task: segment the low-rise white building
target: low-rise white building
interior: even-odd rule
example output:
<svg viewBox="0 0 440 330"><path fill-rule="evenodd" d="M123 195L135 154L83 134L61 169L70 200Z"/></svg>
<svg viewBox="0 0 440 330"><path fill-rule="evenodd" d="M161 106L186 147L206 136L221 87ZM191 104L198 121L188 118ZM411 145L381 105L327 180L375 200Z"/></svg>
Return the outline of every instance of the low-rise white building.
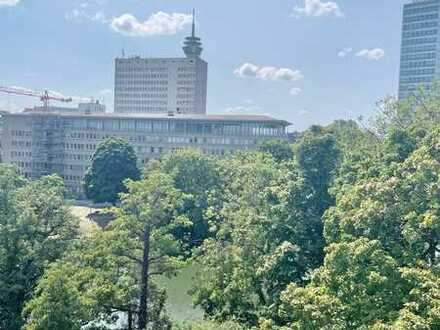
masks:
<svg viewBox="0 0 440 330"><path fill-rule="evenodd" d="M19 113L1 113L2 133L0 139L2 146L2 161L16 165L27 178L36 179L46 174L56 173L63 177L68 189L74 197L84 197L82 185L83 178L98 144L110 137L119 137L128 141L136 151L140 168L151 159L157 158L167 153L189 148L195 148L209 155L226 156L240 150L257 150L261 143L269 139L287 139L287 127L291 123L266 116L254 115L195 115L173 114L111 114L99 113L87 114L76 112L45 112L31 111Z"/></svg>

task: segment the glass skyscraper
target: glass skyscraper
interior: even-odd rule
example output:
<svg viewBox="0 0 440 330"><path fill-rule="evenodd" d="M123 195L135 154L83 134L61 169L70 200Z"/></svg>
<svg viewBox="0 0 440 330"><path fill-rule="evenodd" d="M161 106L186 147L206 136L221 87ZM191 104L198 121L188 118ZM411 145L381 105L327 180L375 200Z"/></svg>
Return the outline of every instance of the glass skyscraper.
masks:
<svg viewBox="0 0 440 330"><path fill-rule="evenodd" d="M440 57L440 45L439 32L440 20L439 16L440 12L440 0L413 0L412 2L404 5L403 14L401 52L400 77L399 86L399 99L405 99L410 95L421 85L428 88L432 82L440 77L439 65Z"/></svg>

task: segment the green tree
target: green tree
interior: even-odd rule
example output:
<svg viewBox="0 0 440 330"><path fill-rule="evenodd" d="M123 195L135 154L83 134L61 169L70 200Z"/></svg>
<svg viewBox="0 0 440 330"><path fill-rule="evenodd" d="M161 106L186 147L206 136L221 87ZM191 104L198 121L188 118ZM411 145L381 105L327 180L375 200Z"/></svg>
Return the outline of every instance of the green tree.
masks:
<svg viewBox="0 0 440 330"><path fill-rule="evenodd" d="M291 329L360 329L365 326L372 325L379 320L387 321L395 310L400 308L401 300L405 287L399 273L396 261L381 249L378 242L363 239L350 243L343 243L332 245L328 247L324 266L315 272L312 282L308 287L302 288L292 285L284 292L281 299L283 303L281 310L281 314L286 320Z"/></svg>
<svg viewBox="0 0 440 330"><path fill-rule="evenodd" d="M396 163L383 167L380 175L374 177L361 180L354 186L346 186L338 192L336 206L328 211L325 217L325 235L328 242L335 242L355 240L362 237L380 241L383 247L403 265L415 265L419 260L429 265L438 265L439 261L438 254L440 250L440 222L438 216L438 210L440 191L439 177L440 173L440 129L435 129L403 163Z"/></svg>
<svg viewBox="0 0 440 330"><path fill-rule="evenodd" d="M322 263L323 246L321 218L308 203L313 192L305 183L297 170L292 169L288 163L277 163L273 158L261 153L254 154L239 154L223 163L221 171L227 183L224 194L212 203L210 211L218 217L215 237L206 240L199 251L200 255L197 259L199 269L198 284L194 291L195 302L203 308L207 315L220 321L234 319L249 325L256 325L260 316L271 314L275 310L281 293L289 283L294 282L302 285L307 282L307 274Z"/></svg>
<svg viewBox="0 0 440 330"><path fill-rule="evenodd" d="M65 206L63 197L65 190L61 178L54 176L44 177L37 181L30 183L26 182L18 173L16 169L0 164L0 202L1 206L0 213L0 328L13 330L21 328L23 321L21 314L24 304L30 297L39 279L50 263L59 259L71 243L77 236L77 223Z"/></svg>
<svg viewBox="0 0 440 330"><path fill-rule="evenodd" d="M29 320L24 329L31 330L52 330L59 329L80 330L84 324L80 321L89 319L92 313L90 307L92 301L88 302L88 298L85 291L80 291L80 286L73 280L72 276L78 277L74 274L79 270L72 265L64 262L62 265L54 265L44 276L37 286L35 293L36 298L32 299L26 306L23 314L28 315Z"/></svg>
<svg viewBox="0 0 440 330"><path fill-rule="evenodd" d="M327 250L327 254L324 266L315 272L311 284L304 288L291 284L281 296L282 304L280 310L280 315L284 320L288 329L306 330L312 329L437 329L440 325L440 312L438 308L440 301L439 291L440 277L431 270L419 268L399 268L397 261L381 248L381 244L377 241L372 241L364 238L350 243L339 243L330 245Z"/></svg>
<svg viewBox="0 0 440 330"><path fill-rule="evenodd" d="M439 279L440 223L438 215L440 162L440 129L435 128L420 142L413 138L411 127L394 134L395 128L389 129L391 136L385 138L376 161L374 174L367 169L352 185L339 185L336 194L336 204L327 211L324 217L326 240L329 244L324 265L314 272L311 283L305 287L292 285L280 296L283 303L279 312L290 329L437 329L440 325L439 319L440 313Z"/></svg>
<svg viewBox="0 0 440 330"><path fill-rule="evenodd" d="M377 114L370 122L370 130L382 138L391 130L408 130L415 129L429 131L436 125L440 123L440 86L439 82L435 82L428 88L419 87L418 90L409 97L403 100L397 100L392 97L387 97L377 103Z"/></svg>
<svg viewBox="0 0 440 330"><path fill-rule="evenodd" d="M172 179L169 175L158 172L150 172L146 179L138 182L131 182L127 183L128 193L122 196L119 217L111 226L119 233L123 233L125 237L120 246L122 255L137 262L140 269L140 273L138 313L138 329L146 329L152 313L148 305L151 299L151 283L154 276L165 274L174 274L176 269L182 265L179 259L180 243L172 236L171 231L178 222L183 224L188 222L182 217L176 218L177 211L183 201L181 192L174 188ZM124 249L122 244L127 245Z"/></svg>
<svg viewBox="0 0 440 330"><path fill-rule="evenodd" d="M45 279L41 282L34 298L27 306L26 312L29 329L41 330L46 329L50 330L61 329L65 321L77 325L96 326L100 321L110 325L118 314L122 313L128 317L129 329L146 329L169 330L171 325L165 314L166 292L157 286L154 279L160 275L172 276L184 264L180 257L181 245L172 234L175 226L187 223L186 219L177 215L183 201L183 194L174 188L171 176L158 171L151 171L144 180L127 182L127 193L121 195L121 207L115 210L117 217L106 229L89 238L85 238L56 265L47 272ZM68 283L64 284L65 291L73 293L67 301L65 296L50 294L63 288L60 284L67 279ZM46 320L54 320L50 328L44 327ZM69 309L72 313L68 320L63 316ZM62 304L64 309L54 309L50 306Z"/></svg>
<svg viewBox="0 0 440 330"><path fill-rule="evenodd" d="M188 325L182 327L178 327L178 330L246 330L245 328L238 323L230 321L229 321L222 323L218 323L210 321L201 321L203 322L198 322Z"/></svg>
<svg viewBox="0 0 440 330"><path fill-rule="evenodd" d="M272 157L279 162L284 161L289 161L293 159L293 151L292 147L288 141L273 139L263 142L263 143L259 149L263 152L268 153L273 156Z"/></svg>
<svg viewBox="0 0 440 330"><path fill-rule="evenodd" d="M183 242L186 250L190 250L194 247L199 246L207 237L212 236L209 229L211 219L207 213L210 198L215 195L221 193L223 184L219 168L218 160L212 157L203 155L200 151L192 150L185 150L165 156L161 161L146 168L146 175L152 169L157 168L166 173L168 173L172 176L175 188L181 191L185 194L184 202L179 213L190 220L192 226L177 226L174 233L177 239Z"/></svg>
<svg viewBox="0 0 440 330"><path fill-rule="evenodd" d="M329 188L335 176L335 171L338 167L340 159L340 150L338 149L335 137L330 134L326 133L320 127L314 127L300 139L295 146L295 157L299 167L306 182L314 191L315 204L316 212L322 215L327 208L334 203L333 199L329 193Z"/></svg>
<svg viewBox="0 0 440 330"><path fill-rule="evenodd" d="M99 144L91 161L91 165L88 169L84 179L84 187L87 198L99 203L106 202L115 203L118 199L120 193L125 191L124 181L128 179L139 180L140 174L137 165L137 158L134 150L127 141L117 138L110 138Z"/></svg>

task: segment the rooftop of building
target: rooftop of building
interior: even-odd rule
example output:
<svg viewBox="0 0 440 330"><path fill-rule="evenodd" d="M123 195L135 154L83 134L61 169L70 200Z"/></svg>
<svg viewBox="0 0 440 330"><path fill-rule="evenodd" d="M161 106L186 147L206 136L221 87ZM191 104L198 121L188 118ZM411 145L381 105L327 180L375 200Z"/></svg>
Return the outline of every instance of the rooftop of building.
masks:
<svg viewBox="0 0 440 330"><path fill-rule="evenodd" d="M54 111L46 112L40 111L18 112L13 112L15 113L0 110L0 115L13 116L57 116L77 118L88 118L103 119L107 118L124 119L142 119L165 120L183 120L200 121L235 122L274 123L289 126L293 124L284 120L280 120L267 115L235 114L211 114L207 115L199 114L177 114L157 113L159 114L151 113L95 113L87 114L79 112Z"/></svg>
<svg viewBox="0 0 440 330"><path fill-rule="evenodd" d="M204 61L203 59L199 58L176 57L146 57L138 55L133 55L135 56L116 57L117 62L118 61L140 61L146 62L150 61L151 62L167 62L171 61L180 62L192 62L195 60Z"/></svg>

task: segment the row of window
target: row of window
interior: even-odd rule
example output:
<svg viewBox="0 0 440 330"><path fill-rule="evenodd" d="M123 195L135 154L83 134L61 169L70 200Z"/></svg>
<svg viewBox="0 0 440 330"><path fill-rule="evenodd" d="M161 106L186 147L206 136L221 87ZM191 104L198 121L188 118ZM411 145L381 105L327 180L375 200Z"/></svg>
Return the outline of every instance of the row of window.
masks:
<svg viewBox="0 0 440 330"><path fill-rule="evenodd" d="M196 78L196 74L194 73L184 73L184 74L182 73L177 75L178 79L194 79Z"/></svg>
<svg viewBox="0 0 440 330"><path fill-rule="evenodd" d="M181 72L196 72L196 71L195 67L180 67L176 69L178 70L176 71Z"/></svg>
<svg viewBox="0 0 440 330"><path fill-rule="evenodd" d="M417 23L405 24L403 26L403 31L428 28L433 28L438 26L438 22L432 21L428 22L421 22Z"/></svg>
<svg viewBox="0 0 440 330"><path fill-rule="evenodd" d="M31 162L17 161L13 161L12 164L15 165L21 169L31 169L37 171L47 171L49 168L49 163L45 162Z"/></svg>
<svg viewBox="0 0 440 330"><path fill-rule="evenodd" d="M177 83L178 86L194 86L195 82L194 80L178 80Z"/></svg>
<svg viewBox="0 0 440 330"><path fill-rule="evenodd" d="M150 93L134 92L130 93L124 92L117 92L116 95L116 99L117 101L124 98L135 98L154 99L166 99L168 98L168 94L164 93Z"/></svg>
<svg viewBox="0 0 440 330"><path fill-rule="evenodd" d="M423 83L428 83L433 81L433 77L431 76L426 76L422 77L411 77L401 78L400 81L402 83L416 83L414 84Z"/></svg>
<svg viewBox="0 0 440 330"><path fill-rule="evenodd" d="M84 171L87 169L87 166L82 165L64 164L63 166L64 170L77 171L83 172Z"/></svg>
<svg viewBox="0 0 440 330"><path fill-rule="evenodd" d="M11 157L32 157L32 153L29 151L11 151L10 153Z"/></svg>
<svg viewBox="0 0 440 330"><path fill-rule="evenodd" d="M402 57L402 61L422 60L433 59L437 58L436 57L436 53L434 52L431 52L427 53L423 53L407 55L403 55Z"/></svg>
<svg viewBox="0 0 440 330"><path fill-rule="evenodd" d="M439 16L439 14L425 14L423 15L413 16L407 17L405 16L403 20L403 22L404 24L409 23L423 21L434 20L438 20Z"/></svg>
<svg viewBox="0 0 440 330"><path fill-rule="evenodd" d="M154 79L168 79L169 75L167 74L153 74L147 73L144 71L139 70L132 73L127 73L118 71L117 73L116 71L116 79L141 79L139 78L151 80Z"/></svg>
<svg viewBox="0 0 440 330"><path fill-rule="evenodd" d="M90 144L72 143L62 143L63 148L66 150L96 150L96 144Z"/></svg>
<svg viewBox="0 0 440 330"><path fill-rule="evenodd" d="M416 90L418 86L422 86L421 85L415 84L412 84L408 85L403 85L399 87L399 92L412 92Z"/></svg>
<svg viewBox="0 0 440 330"><path fill-rule="evenodd" d="M438 30L436 29L433 29L429 30L423 30L408 32L404 32L403 35L404 38L412 38L428 36L436 35L438 34Z"/></svg>
<svg viewBox="0 0 440 330"><path fill-rule="evenodd" d="M414 15L414 14L438 12L439 10L439 6L437 5L435 6L428 6L412 7L414 8L409 7L405 7L403 12L404 16L409 15Z"/></svg>
<svg viewBox="0 0 440 330"><path fill-rule="evenodd" d="M12 140L11 143L12 146L15 147L28 147L28 148L32 146L32 142L28 140Z"/></svg>
<svg viewBox="0 0 440 330"><path fill-rule="evenodd" d="M431 60L429 61L422 61L404 62L402 60L401 68L412 68L429 67L435 67L436 63L436 61L435 60Z"/></svg>
<svg viewBox="0 0 440 330"><path fill-rule="evenodd" d="M69 181L78 182L82 182L82 177L77 175L62 175L60 176L64 179L62 180Z"/></svg>
<svg viewBox="0 0 440 330"><path fill-rule="evenodd" d="M183 106L188 105L186 106L193 105L194 103L194 101L192 97L191 96L189 100L179 100L176 102L178 106Z"/></svg>
<svg viewBox="0 0 440 330"><path fill-rule="evenodd" d="M31 137L32 135L32 131L16 130L11 130L10 133L11 136L16 137Z"/></svg>
<svg viewBox="0 0 440 330"><path fill-rule="evenodd" d="M66 153L64 159L76 161L90 161L93 156L93 154L74 154Z"/></svg>
<svg viewBox="0 0 440 330"><path fill-rule="evenodd" d="M425 45L414 47L406 47L402 48L402 54L414 53L429 52L436 51L437 47L436 43L432 45Z"/></svg>
<svg viewBox="0 0 440 330"><path fill-rule="evenodd" d="M135 99L131 98L125 98L127 99L121 98L117 98L116 103L116 104L121 105L127 105L125 106L133 105L154 106L167 106L168 102L162 99L163 100L154 100L146 98Z"/></svg>
<svg viewBox="0 0 440 330"><path fill-rule="evenodd" d="M221 138L213 137L215 138L201 137L188 137L170 136L168 137L160 136L138 135L136 136L124 136L125 139L133 143L158 143L181 144L196 144L227 145L253 145L257 144L257 141L252 139L243 139ZM103 140L108 138L112 135L107 134L87 133L73 132L69 134L69 138L76 139L85 139L83 138L98 140ZM68 159L79 160L85 160L83 159L77 159L68 154ZM79 149L74 147L70 149Z"/></svg>
<svg viewBox="0 0 440 330"><path fill-rule="evenodd" d="M437 41L437 37L423 37L425 38L420 38L407 40L403 40L402 42L402 46L414 45L423 44L429 44L436 43Z"/></svg>
<svg viewBox="0 0 440 330"><path fill-rule="evenodd" d="M70 124L73 129L78 130L94 130L117 131L134 131L154 133L164 133L195 134L218 135L240 135L263 136L278 136L284 134L284 128L279 125L261 123L199 123L188 121L182 122L178 121L158 120L113 119L72 119Z"/></svg>
<svg viewBox="0 0 440 330"><path fill-rule="evenodd" d="M33 168L32 163L30 162L16 161L12 161L11 164L16 166L20 168L20 169L24 169L24 168L28 169Z"/></svg>
<svg viewBox="0 0 440 330"><path fill-rule="evenodd" d="M195 92L195 88L193 87L178 87L177 91L180 93L193 93Z"/></svg>
<svg viewBox="0 0 440 330"><path fill-rule="evenodd" d="M96 139L100 136L94 133L85 133L74 132L70 133L70 138L77 139Z"/></svg>
<svg viewBox="0 0 440 330"><path fill-rule="evenodd" d="M146 113L144 112L153 113L151 112L158 113L163 113L167 112L167 107L146 106L134 104L133 102L127 102L123 104L117 102L116 106L117 112L132 113Z"/></svg>
<svg viewBox="0 0 440 330"><path fill-rule="evenodd" d="M117 64L116 67L116 72L117 74L122 73L135 73L140 71L145 72L167 72L169 68L165 67L153 67L146 65L141 65L137 64L137 65L126 64L120 65L122 64Z"/></svg>
<svg viewBox="0 0 440 330"><path fill-rule="evenodd" d="M163 153L163 147L154 147L141 146L137 147L137 152L140 153L160 153L158 154Z"/></svg>
<svg viewBox="0 0 440 330"><path fill-rule="evenodd" d="M403 70L401 71L401 75L402 77L406 76L423 75L431 75L435 74L435 69L416 69L412 70Z"/></svg>
<svg viewBox="0 0 440 330"><path fill-rule="evenodd" d="M129 87L125 86L121 86L116 89L116 94L124 96L124 95L128 96L133 95L143 95L149 97L157 97L159 93L145 93L148 92L159 92L162 94L159 96L167 96L165 92L169 91L167 87L143 87L135 86Z"/></svg>
<svg viewBox="0 0 440 330"><path fill-rule="evenodd" d="M190 99L190 100L194 99L195 96L194 93L178 93L177 96L178 99Z"/></svg>
<svg viewBox="0 0 440 330"><path fill-rule="evenodd" d="M128 86L138 86L136 87L142 86L142 88L146 89L151 86L168 86L168 81L150 80L127 79L126 79L124 80L119 80L115 81L115 85L116 89L124 88Z"/></svg>

